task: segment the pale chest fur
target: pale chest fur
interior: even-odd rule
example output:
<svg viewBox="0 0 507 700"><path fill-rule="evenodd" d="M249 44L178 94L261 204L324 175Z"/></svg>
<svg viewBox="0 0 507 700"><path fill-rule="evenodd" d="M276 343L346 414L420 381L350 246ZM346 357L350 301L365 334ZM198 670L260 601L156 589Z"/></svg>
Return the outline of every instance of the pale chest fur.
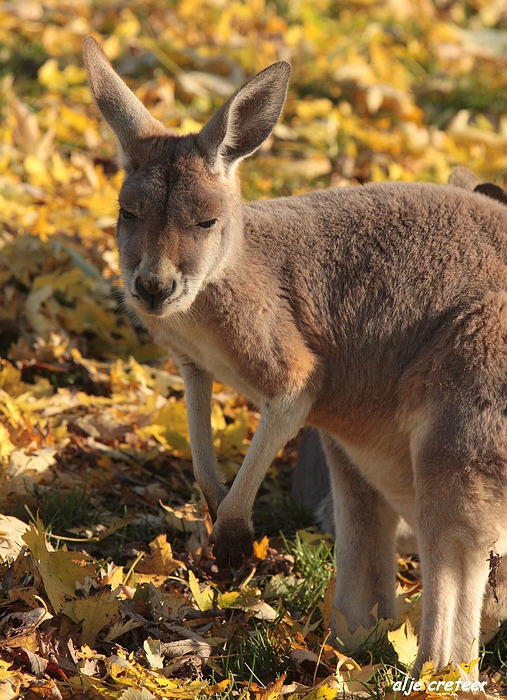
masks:
<svg viewBox="0 0 507 700"><path fill-rule="evenodd" d="M260 407L267 398L260 387L247 379L228 359L224 353L220 343L215 340L214 334L190 322L184 324L181 329L177 328L175 323L159 321L155 324L145 323L157 344L170 350L174 355L177 361L185 356L189 358L199 367L212 374L216 380L233 388L253 403Z"/></svg>

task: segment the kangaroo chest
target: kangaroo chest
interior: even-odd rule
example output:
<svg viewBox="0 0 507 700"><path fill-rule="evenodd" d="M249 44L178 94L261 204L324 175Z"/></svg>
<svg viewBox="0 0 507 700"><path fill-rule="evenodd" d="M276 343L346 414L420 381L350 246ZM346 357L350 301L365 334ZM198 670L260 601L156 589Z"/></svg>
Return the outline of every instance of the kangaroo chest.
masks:
<svg viewBox="0 0 507 700"><path fill-rule="evenodd" d="M144 320L156 343L173 351L175 355L185 355L222 382L232 387L259 407L278 393L295 392L305 387L315 368L315 358L275 293L272 299L258 300L253 293L248 299L241 290L237 294L231 293L223 299L217 293L218 301L200 305L186 318Z"/></svg>
<svg viewBox="0 0 507 700"><path fill-rule="evenodd" d="M171 327L160 327L156 329L151 329L155 342L160 345L169 349L174 353L176 360L183 355L188 357L198 366L212 374L214 378L222 383L232 387L255 405L260 406L267 397L259 386L245 377L243 372L229 360L223 350L210 333L205 331L201 328L193 331L188 328L183 332Z"/></svg>

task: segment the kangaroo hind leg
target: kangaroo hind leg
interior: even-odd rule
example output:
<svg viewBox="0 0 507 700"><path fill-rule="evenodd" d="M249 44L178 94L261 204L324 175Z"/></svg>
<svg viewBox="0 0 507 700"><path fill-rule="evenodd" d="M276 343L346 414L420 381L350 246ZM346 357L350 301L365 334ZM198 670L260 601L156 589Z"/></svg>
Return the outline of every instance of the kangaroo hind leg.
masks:
<svg viewBox="0 0 507 700"><path fill-rule="evenodd" d="M351 633L360 626L369 628L376 622L370 610L377 604L379 617L386 618L396 617L395 586L396 569L395 538L399 517L381 494L366 481L335 439L329 434L321 433L322 441L328 463L333 496L336 544L337 579L333 604L335 608L345 615Z"/></svg>
<svg viewBox="0 0 507 700"><path fill-rule="evenodd" d="M477 658L481 610L488 577L490 551L503 555L507 550L507 293L490 293L456 319L423 359L425 366L418 367L419 377L424 377L424 398L420 405L420 422L412 431L411 445L417 510L416 532L419 546L423 583L423 609L418 666L430 658L438 668L450 663L467 663ZM411 393L412 397L418 394L415 384Z"/></svg>

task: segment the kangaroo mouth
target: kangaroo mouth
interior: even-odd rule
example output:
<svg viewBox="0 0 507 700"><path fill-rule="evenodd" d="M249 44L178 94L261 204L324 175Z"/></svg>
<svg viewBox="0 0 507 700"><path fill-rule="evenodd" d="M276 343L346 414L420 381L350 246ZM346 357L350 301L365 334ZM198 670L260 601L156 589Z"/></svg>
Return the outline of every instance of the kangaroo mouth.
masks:
<svg viewBox="0 0 507 700"><path fill-rule="evenodd" d="M175 297L166 298L161 297L159 300L151 300L143 299L134 292L130 292L130 304L135 311L145 317L162 319L170 317L179 313L188 311L198 294L188 290L187 286L185 283Z"/></svg>
<svg viewBox="0 0 507 700"><path fill-rule="evenodd" d="M132 295L136 300L137 302L135 306L137 310L142 310L143 314L148 316L160 318L171 315L180 310L178 307L178 302L186 295L183 290L178 296L173 298L151 303L144 301L134 294Z"/></svg>

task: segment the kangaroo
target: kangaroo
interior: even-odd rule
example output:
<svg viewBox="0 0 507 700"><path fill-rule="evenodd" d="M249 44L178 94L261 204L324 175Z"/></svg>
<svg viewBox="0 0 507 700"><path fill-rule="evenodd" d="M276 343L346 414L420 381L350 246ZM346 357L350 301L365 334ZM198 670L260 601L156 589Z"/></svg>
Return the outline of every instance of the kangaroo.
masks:
<svg viewBox="0 0 507 700"><path fill-rule="evenodd" d="M288 62L274 63L237 91L196 134L180 137L153 118L116 73L92 37L84 42L84 58L94 99L118 139L125 178L119 195L118 244L126 299L158 344L170 350L180 367L185 384L188 421L195 474L215 523L211 537L218 566L239 566L252 552L251 513L256 493L274 456L304 423L320 428L330 473L337 533L337 580L333 605L344 614L351 630L373 624L372 607L377 603L380 617L395 616L395 532L401 516L415 532L420 555L424 591L419 653L414 673L431 658L436 668L477 658L481 604L488 578L489 551L504 555L507 546L507 207L482 194L454 187L412 183L386 183L326 190L242 205L237 165L266 141L282 112L290 71ZM222 482L213 448L210 411L213 376L232 386L260 407L261 420L243 464L229 492Z"/></svg>

